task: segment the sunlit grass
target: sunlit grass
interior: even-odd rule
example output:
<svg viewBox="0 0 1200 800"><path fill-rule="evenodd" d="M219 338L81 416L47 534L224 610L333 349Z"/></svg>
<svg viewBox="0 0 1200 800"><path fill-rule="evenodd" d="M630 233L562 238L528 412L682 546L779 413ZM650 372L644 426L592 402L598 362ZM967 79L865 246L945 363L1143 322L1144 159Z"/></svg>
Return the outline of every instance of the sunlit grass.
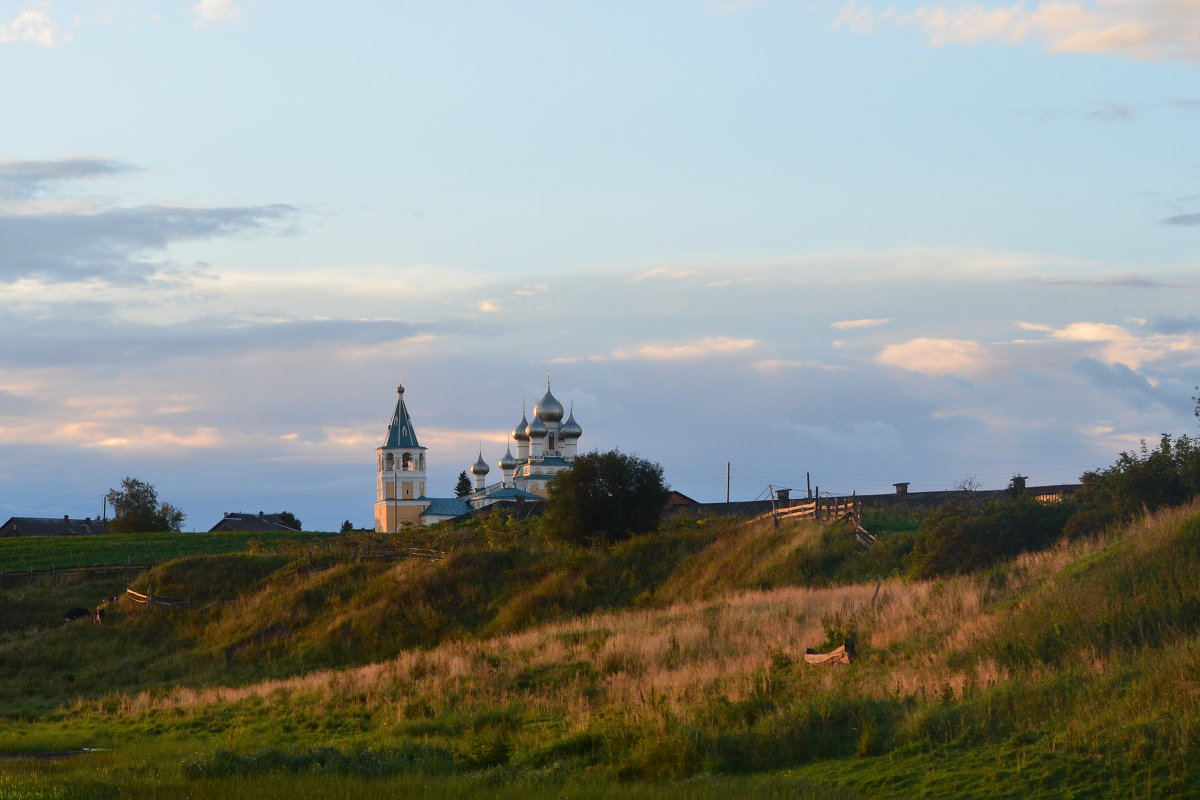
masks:
<svg viewBox="0 0 1200 800"><path fill-rule="evenodd" d="M818 547L826 533L815 526L756 530L725 541L690 534L601 552L478 551L440 562L330 563L288 574L258 571L264 562L226 558L226 587L249 586L241 602L167 619L132 608L115 628L62 629L27 639L49 655L86 639L99 660L116 659L104 637L172 633L197 663L169 662L180 674L93 695L60 689L67 701L55 711L35 709L0 723L0 751L107 748L59 763L0 762L1 787L39 797L316 796L444 796L600 796L926 797L1192 796L1200 781L1200 681L1200 508L1193 506L1147 517L1126 531L1057 545L974 574L926 582L891 578L843 586L769 586L799 548ZM457 632L367 663L221 680L221 665L239 666L240 646L265 630L250 614L296 626L308 648L350 647L402 600L426 605L405 619L455 620ZM803 663L805 648L826 648L847 636L857 637L860 659L850 666L816 668ZM493 622L533 598L562 605L535 627ZM151 576L184 587L204 574L204 562L186 561ZM490 575L496 585L454 594L462 577ZM629 584L620 603L609 599L622 575ZM369 623L354 633L354 614ZM146 791L123 796L127 784Z"/></svg>

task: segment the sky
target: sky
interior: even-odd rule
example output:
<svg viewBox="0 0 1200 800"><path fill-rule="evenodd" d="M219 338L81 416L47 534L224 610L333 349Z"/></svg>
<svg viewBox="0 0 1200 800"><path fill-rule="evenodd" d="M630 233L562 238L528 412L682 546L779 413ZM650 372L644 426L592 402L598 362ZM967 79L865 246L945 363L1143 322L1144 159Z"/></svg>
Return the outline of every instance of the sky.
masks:
<svg viewBox="0 0 1200 800"><path fill-rule="evenodd" d="M994 489L1021 473L1034 485L1070 482L1163 433L1198 435L1192 397L1200 380L1200 0L961 2L729 0L318 3L299 0L0 0L0 516L98 516L105 492L132 475L186 512L185 530L208 530L226 511L293 511L310 530L372 525L376 448L382 444L400 383L429 462L429 494L446 497L480 451L494 466L523 410L543 394L547 375L584 430L579 450L616 448L661 463L670 486L702 502L725 499L727 466L732 500L761 498L771 486L839 494L950 489L968 479Z"/></svg>

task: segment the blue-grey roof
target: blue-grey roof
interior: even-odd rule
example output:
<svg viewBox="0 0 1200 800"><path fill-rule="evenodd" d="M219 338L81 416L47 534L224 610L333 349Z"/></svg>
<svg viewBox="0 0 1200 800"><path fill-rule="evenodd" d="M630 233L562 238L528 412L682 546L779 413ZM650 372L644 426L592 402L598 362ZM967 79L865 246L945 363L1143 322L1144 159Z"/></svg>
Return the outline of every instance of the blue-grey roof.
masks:
<svg viewBox="0 0 1200 800"><path fill-rule="evenodd" d="M426 498L430 504L421 514L421 516L457 516L469 512L472 508L467 501L461 498Z"/></svg>
<svg viewBox="0 0 1200 800"><path fill-rule="evenodd" d="M107 533L107 523L98 519L94 520L90 518L80 519L66 517L58 518L40 518L12 517L0 527L0 536L53 536L98 534Z"/></svg>
<svg viewBox="0 0 1200 800"><path fill-rule="evenodd" d="M535 457L530 459L526 462L532 467L569 467L572 463L563 457L555 456L547 456L545 457Z"/></svg>
<svg viewBox="0 0 1200 800"><path fill-rule="evenodd" d="M503 487L492 492L488 492L480 496L489 499L501 500L516 499L539 500L543 499L542 497L533 493L514 487Z"/></svg>
<svg viewBox="0 0 1200 800"><path fill-rule="evenodd" d="M403 397L403 387L398 387L398 395L399 395L391 423L388 428L387 437L383 446L390 448L415 448L420 447L408 412Z"/></svg>
<svg viewBox="0 0 1200 800"><path fill-rule="evenodd" d="M224 517L211 528L209 532L229 531L242 532L269 531L298 531L282 522L280 517L276 514L225 512Z"/></svg>

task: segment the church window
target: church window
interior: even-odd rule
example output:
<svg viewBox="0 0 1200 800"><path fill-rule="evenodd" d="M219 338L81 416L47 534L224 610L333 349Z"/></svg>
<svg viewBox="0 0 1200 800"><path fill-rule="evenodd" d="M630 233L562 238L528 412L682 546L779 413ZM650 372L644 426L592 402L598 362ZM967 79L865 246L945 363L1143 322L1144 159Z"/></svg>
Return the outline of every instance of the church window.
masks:
<svg viewBox="0 0 1200 800"><path fill-rule="evenodd" d="M385 464L385 470L390 471L394 469L394 455L390 453L386 455Z"/></svg>
<svg viewBox="0 0 1200 800"><path fill-rule="evenodd" d="M412 471L412 457L410 453L406 453L402 455L401 466L402 471Z"/></svg>

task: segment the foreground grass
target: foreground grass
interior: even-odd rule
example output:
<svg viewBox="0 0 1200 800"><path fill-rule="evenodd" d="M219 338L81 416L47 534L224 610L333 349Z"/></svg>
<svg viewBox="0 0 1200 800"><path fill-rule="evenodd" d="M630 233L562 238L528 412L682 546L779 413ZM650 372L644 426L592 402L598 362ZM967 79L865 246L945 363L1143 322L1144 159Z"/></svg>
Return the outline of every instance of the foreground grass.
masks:
<svg viewBox="0 0 1200 800"><path fill-rule="evenodd" d="M36 768L24 772L10 771L0 765L0 796L8 800L198 800L212 798L239 800L285 797L291 800L392 800L396 798L426 798L433 800L486 796L498 800L551 797L566 800L603 800L610 797L631 800L727 800L730 796L755 800L858 800L860 793L816 783L802 776L785 774L739 778L701 776L674 784L636 784L601 776L587 775L565 768L518 772L502 769L460 776L412 775L375 779L323 774L274 774L199 780L160 776L141 776L133 783L128 772L85 770L74 767L55 769Z"/></svg>
<svg viewBox="0 0 1200 800"><path fill-rule="evenodd" d="M283 579L261 557L221 556L221 576L212 576L214 598L257 580L252 608L268 615L276 591L295 607L314 602L306 640L347 648L362 635L345 621L357 616L370 629L403 607L408 620L456 618L459 633L355 668L332 668L246 681L201 680L181 661L142 687L91 695L55 690L75 700L0 720L0 752L101 748L105 751L57 763L0 762L0 796L61 797L342 796L405 796L714 797L1191 797L1200 794L1200 563L1200 506L1150 516L1117 536L1057 545L978 574L927 582L893 580L846 586L745 589L778 574L761 564L807 563L793 556L827 533L800 528L718 539L691 533L632 543L607 555L571 552L535 557L526 551L464 552L437 564L337 565ZM129 609L119 627L51 634L86 638L103 654L105 636L190 636L193 655L247 622L235 605L215 622L188 611L173 622ZM850 634L859 638L860 659L850 667L812 668L802 661L805 647L827 648ZM208 561L183 561L147 575L146 579L192 587ZM677 576L686 574L710 587L688 597ZM542 624L522 629L520 608L536 609ZM236 667L237 651L221 646L220 657ZM743 590L708 594L738 582Z"/></svg>

